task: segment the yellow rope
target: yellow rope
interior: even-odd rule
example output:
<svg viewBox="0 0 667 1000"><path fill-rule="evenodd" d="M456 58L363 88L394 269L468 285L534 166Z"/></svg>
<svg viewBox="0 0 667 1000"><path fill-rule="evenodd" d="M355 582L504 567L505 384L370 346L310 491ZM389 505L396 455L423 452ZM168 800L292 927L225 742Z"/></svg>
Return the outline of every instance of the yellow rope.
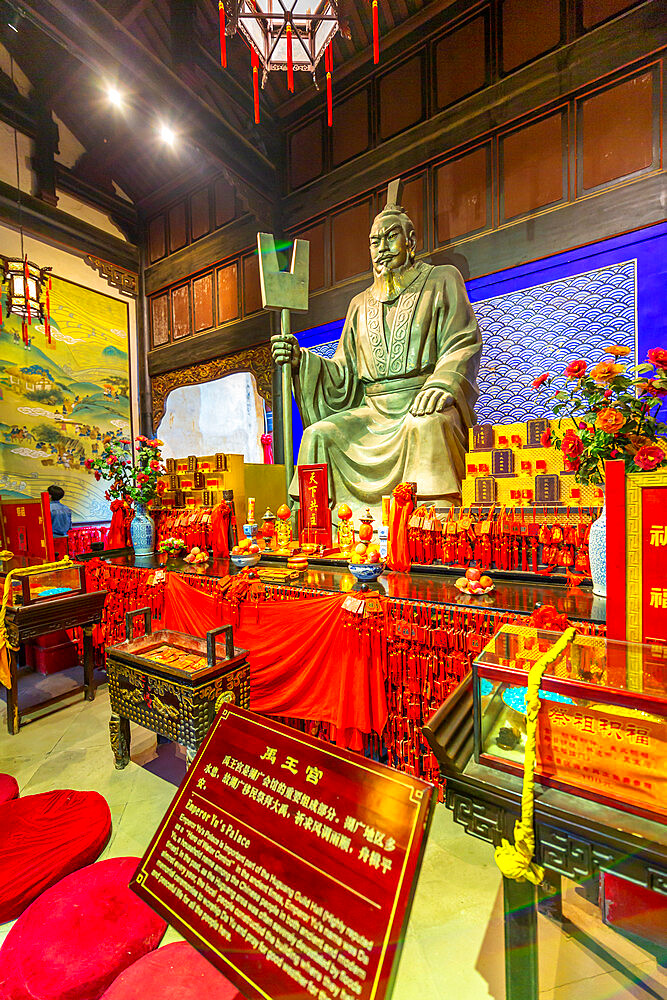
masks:
<svg viewBox="0 0 667 1000"><path fill-rule="evenodd" d="M62 561L29 567L16 568L6 573L2 600L0 607L0 683L7 688L11 688L10 650L17 650L18 646L13 645L10 641L6 630L5 617L11 594L12 583L15 578L36 575L50 570L62 568L72 565L72 559L67 555ZM13 558L13 553L3 549L0 553L0 560L4 563Z"/></svg>
<svg viewBox="0 0 667 1000"><path fill-rule="evenodd" d="M514 829L514 846L505 838L495 852L495 862L504 876L519 881L529 881L538 886L544 879L544 868L532 862L535 850L534 819L534 774L536 762L536 737L540 704L539 691L542 678L548 666L556 660L572 641L577 632L574 628L568 628L557 641L552 648L533 664L528 673L526 699L526 739L521 811L521 819L516 822Z"/></svg>

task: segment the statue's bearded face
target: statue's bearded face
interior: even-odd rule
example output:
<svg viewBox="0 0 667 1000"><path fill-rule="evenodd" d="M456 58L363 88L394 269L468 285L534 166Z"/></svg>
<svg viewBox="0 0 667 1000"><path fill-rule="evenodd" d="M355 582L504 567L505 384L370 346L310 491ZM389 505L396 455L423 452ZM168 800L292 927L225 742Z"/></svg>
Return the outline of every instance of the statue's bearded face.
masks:
<svg viewBox="0 0 667 1000"><path fill-rule="evenodd" d="M375 219L369 237L371 258L375 275L379 277L388 275L392 272L399 273L411 264L416 242L414 231L407 232L400 217L389 215L380 215Z"/></svg>

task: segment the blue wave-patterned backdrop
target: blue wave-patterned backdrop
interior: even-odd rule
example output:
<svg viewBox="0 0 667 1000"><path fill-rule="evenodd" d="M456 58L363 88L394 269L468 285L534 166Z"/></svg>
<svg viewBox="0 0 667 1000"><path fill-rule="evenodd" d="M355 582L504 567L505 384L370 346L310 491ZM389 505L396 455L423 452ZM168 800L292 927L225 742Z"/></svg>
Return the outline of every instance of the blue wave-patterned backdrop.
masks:
<svg viewBox="0 0 667 1000"><path fill-rule="evenodd" d="M630 348L634 357L636 349L636 260L615 264L475 302L474 309L485 341L479 376L480 396L476 409L479 423L512 423L552 414L530 387L533 379L542 372L561 373L572 358L585 358L591 367L598 361L604 359L603 346L613 343Z"/></svg>

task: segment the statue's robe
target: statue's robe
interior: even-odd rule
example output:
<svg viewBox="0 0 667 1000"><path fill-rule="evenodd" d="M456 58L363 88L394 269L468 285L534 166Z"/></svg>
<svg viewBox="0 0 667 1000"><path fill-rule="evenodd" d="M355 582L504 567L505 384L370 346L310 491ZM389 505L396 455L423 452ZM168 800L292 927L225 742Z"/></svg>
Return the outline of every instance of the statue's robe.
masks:
<svg viewBox="0 0 667 1000"><path fill-rule="evenodd" d="M481 334L460 273L455 267L416 264L412 270L415 277L392 303L381 303L375 296L372 286L352 299L336 353L330 360L303 349L293 388L304 426L297 464L328 463L330 498L337 504L378 506L400 481L417 482L419 497L458 499L465 468L468 430L475 422L474 406L479 394L476 380L482 346ZM452 395L454 404L441 412L414 417L408 412L420 390L431 387L441 389ZM296 473L289 492L298 497Z"/></svg>

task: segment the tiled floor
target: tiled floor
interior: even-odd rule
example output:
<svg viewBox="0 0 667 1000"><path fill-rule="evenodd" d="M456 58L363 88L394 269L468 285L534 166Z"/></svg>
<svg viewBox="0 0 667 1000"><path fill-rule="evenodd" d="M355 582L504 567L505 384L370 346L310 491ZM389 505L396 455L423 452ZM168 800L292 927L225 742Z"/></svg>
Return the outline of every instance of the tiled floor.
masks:
<svg viewBox="0 0 667 1000"><path fill-rule="evenodd" d="M501 880L488 845L466 836L442 805L438 805L414 901L394 993L395 1000L420 1000L431 995L459 1000L505 1000ZM124 771L115 770L108 739L109 702L106 687L101 687L94 703L81 702L28 725L12 738L6 731L4 703L0 702L0 769L17 777L22 796L59 787L97 790L106 797L112 813L113 833L103 857L142 855L174 794L176 786L155 771L177 780L184 772L184 755L169 744L156 753L154 735L134 726L132 732L132 762ZM667 975L651 954L601 924L597 908L580 897L573 884L567 884L565 911L581 933L569 933L543 917L539 917L541 997L545 1000L618 1000L630 998L666 1000ZM29 676L21 681L23 698L33 679ZM0 925L0 943L12 925ZM179 938L169 931L163 944Z"/></svg>

